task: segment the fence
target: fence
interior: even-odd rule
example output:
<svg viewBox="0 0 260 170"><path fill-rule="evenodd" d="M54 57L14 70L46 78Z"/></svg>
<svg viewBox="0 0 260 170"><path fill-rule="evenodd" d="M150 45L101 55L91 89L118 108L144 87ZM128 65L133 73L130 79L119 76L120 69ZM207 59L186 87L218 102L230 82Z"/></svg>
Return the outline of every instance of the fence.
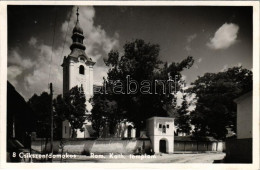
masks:
<svg viewBox="0 0 260 170"><path fill-rule="evenodd" d="M223 142L213 141L215 142L209 141L205 141L207 142L201 141L176 141L175 139L174 146L174 151L216 151L221 152L225 151L225 143Z"/></svg>

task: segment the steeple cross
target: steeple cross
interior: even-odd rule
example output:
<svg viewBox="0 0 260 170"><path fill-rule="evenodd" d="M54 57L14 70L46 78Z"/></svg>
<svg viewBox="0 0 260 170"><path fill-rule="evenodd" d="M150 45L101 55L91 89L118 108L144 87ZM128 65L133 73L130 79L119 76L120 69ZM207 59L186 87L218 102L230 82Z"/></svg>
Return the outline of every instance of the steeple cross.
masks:
<svg viewBox="0 0 260 170"><path fill-rule="evenodd" d="M77 14L76 12L77 18L77 23L79 20L78 21L79 12L78 14L79 7L77 7Z"/></svg>

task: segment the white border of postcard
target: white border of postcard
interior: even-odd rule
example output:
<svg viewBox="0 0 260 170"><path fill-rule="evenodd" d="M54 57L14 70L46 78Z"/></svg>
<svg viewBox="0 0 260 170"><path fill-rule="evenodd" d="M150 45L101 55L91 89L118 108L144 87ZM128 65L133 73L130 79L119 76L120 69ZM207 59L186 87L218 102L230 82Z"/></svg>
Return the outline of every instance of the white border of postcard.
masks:
<svg viewBox="0 0 260 170"><path fill-rule="evenodd" d="M259 105L260 105L259 98L260 93L259 74L259 1L74 1L8 1L2 2L1 0L0 5L0 55L0 127L0 169L48 169L52 168L59 169L102 169L200 169L219 169L228 170L232 169L255 170L260 168L259 161L260 146L259 145ZM174 163L68 163L70 164L60 163L6 163L6 93L7 71L7 5L113 5L122 6L133 5L137 6L141 5L150 6L253 6L253 164L218 164L196 163L191 164L187 163L186 164Z"/></svg>

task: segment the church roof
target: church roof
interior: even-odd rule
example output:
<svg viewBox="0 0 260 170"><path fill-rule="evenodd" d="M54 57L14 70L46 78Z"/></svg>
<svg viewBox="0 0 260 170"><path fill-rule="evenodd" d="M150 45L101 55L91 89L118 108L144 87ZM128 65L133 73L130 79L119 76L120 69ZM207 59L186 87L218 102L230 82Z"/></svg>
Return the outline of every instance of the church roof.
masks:
<svg viewBox="0 0 260 170"><path fill-rule="evenodd" d="M79 22L77 21L75 26L73 30L73 34L76 33L83 34L83 30L80 26Z"/></svg>

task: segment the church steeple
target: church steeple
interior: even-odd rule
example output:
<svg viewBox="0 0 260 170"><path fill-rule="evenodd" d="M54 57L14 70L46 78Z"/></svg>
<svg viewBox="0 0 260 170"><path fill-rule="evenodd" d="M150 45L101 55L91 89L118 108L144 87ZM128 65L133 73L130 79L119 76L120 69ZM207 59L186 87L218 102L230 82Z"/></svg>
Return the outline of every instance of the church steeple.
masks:
<svg viewBox="0 0 260 170"><path fill-rule="evenodd" d="M76 12L77 18L77 22L79 22L78 18L79 14L78 12L79 8L78 6L77 9L77 14Z"/></svg>
<svg viewBox="0 0 260 170"><path fill-rule="evenodd" d="M71 51L69 55L64 57L62 65L63 69L63 95L66 95L74 86L83 87L84 92L86 100L86 104L87 110L91 110L91 106L89 100L93 95L93 69L95 62L91 58L87 56L85 50L86 48L83 43L84 37L83 30L80 26L79 15L79 8L77 8L76 16L77 16L76 20L75 25L72 32L72 44L70 47ZM68 120L62 121L62 138L70 138L71 135L69 130L71 126ZM84 128L84 132L77 131L77 137L84 138L89 137L89 132L85 125L81 128ZM89 124L89 122L84 122ZM90 112L87 113L90 114Z"/></svg>
<svg viewBox="0 0 260 170"><path fill-rule="evenodd" d="M77 14L76 12L77 18L77 20L74 28L73 29L73 34L71 38L72 38L73 42L71 46L70 45L70 49L73 51L76 47L78 49L85 50L86 48L83 43L84 37L83 33L83 29L80 27L79 18L79 14L78 12L79 8L77 8Z"/></svg>

